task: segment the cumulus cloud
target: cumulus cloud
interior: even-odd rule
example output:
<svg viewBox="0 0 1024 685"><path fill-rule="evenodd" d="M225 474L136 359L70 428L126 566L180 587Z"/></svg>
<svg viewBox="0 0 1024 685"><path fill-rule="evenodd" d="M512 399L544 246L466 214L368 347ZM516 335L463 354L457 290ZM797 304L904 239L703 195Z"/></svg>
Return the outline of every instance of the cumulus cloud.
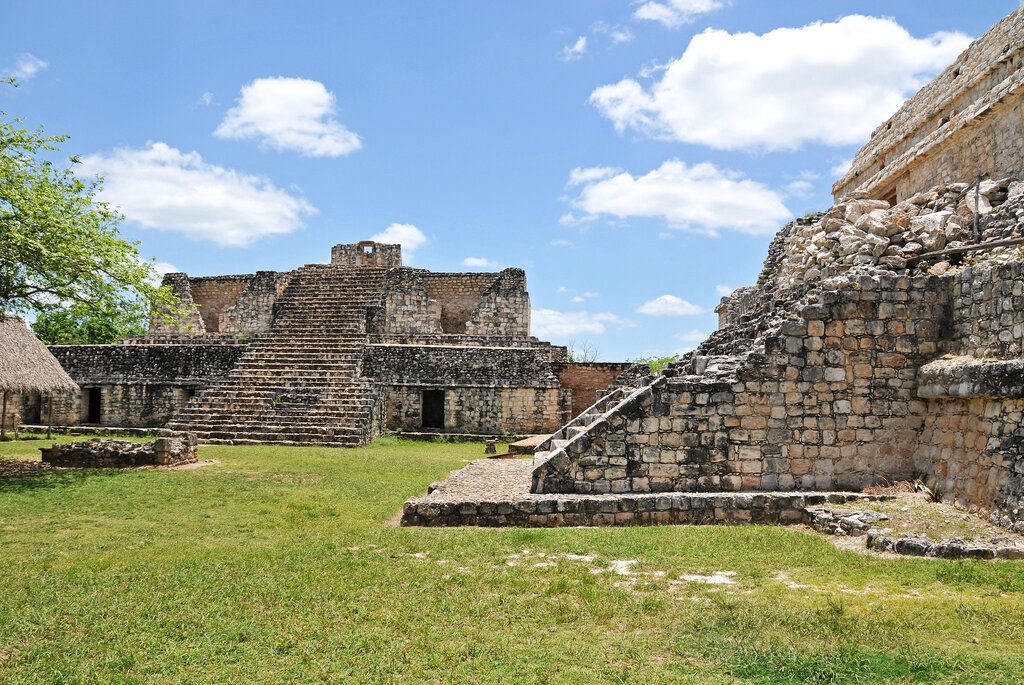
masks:
<svg viewBox="0 0 1024 685"><path fill-rule="evenodd" d="M716 284L715 289L717 294L723 297L726 297L730 295L734 292L736 288L728 285L720 284Z"/></svg>
<svg viewBox="0 0 1024 685"><path fill-rule="evenodd" d="M773 232L791 216L778 193L735 172L720 169L710 162L690 166L677 160L663 162L660 167L641 176L602 167L572 170L569 185L579 187L577 196L568 200L574 208L584 213L584 217L572 217L577 220L607 215L619 218L640 217L659 218L673 228L714 235L723 228L753 234Z"/></svg>
<svg viewBox="0 0 1024 685"><path fill-rule="evenodd" d="M709 336L706 332L695 329L687 332L676 334L675 338L683 342L684 346L677 351L678 354L684 354L694 349Z"/></svg>
<svg viewBox="0 0 1024 685"><path fill-rule="evenodd" d="M647 1L641 4L634 13L634 19L655 21L670 28L674 28L693 21L700 15L712 12L722 8L727 4L724 0L668 0L664 2Z"/></svg>
<svg viewBox="0 0 1024 685"><path fill-rule="evenodd" d="M687 316L707 313L706 309L674 295L666 294L644 303L637 308L638 313L654 316Z"/></svg>
<svg viewBox="0 0 1024 685"><path fill-rule="evenodd" d="M348 129L336 119L336 98L321 82L299 78L274 77L257 79L243 87L236 105L228 111L213 135L228 139L255 139L263 146L280 151L293 151L311 157L332 157L343 156L361 148L362 144L358 135Z"/></svg>
<svg viewBox="0 0 1024 685"><path fill-rule="evenodd" d="M564 61L572 61L580 59L586 52L588 40L586 36L579 36L573 44L563 47L560 53L560 58Z"/></svg>
<svg viewBox="0 0 1024 685"><path fill-rule="evenodd" d="M905 99L967 46L971 38L961 33L941 32L917 39L893 19L852 15L830 23L816 22L800 28L780 28L761 35L709 29L695 36L681 56L668 64L660 79L648 88L631 78L594 89L589 101L620 130L634 129L659 137L721 149L794 149L809 141L838 146L863 142L877 123L893 113Z"/></svg>
<svg viewBox="0 0 1024 685"><path fill-rule="evenodd" d="M562 312L550 309L536 309L531 311L532 333L537 336L563 340L581 335L603 335L608 328L621 329L635 327L634 323L617 315L605 312L601 313L593 313L584 311Z"/></svg>
<svg viewBox="0 0 1024 685"><path fill-rule="evenodd" d="M162 142L155 142L142 149L125 148L83 157L79 170L83 175L102 175L105 183L100 198L119 208L127 219L145 228L178 232L192 239L205 240L228 246L242 246L267 236L293 232L302 226L303 217L316 212L315 208L302 198L276 187L270 180L205 162L198 152L183 152Z"/></svg>
<svg viewBox="0 0 1024 685"><path fill-rule="evenodd" d="M34 77L49 66L47 62L27 52L20 54L14 66L6 69L1 73L6 77L13 77L22 81L26 81Z"/></svg>
<svg viewBox="0 0 1024 685"><path fill-rule="evenodd" d="M386 244L397 244L401 245L404 256L411 258L414 251L428 241L427 237L417 226L410 224L391 223L384 231L371 236L370 240Z"/></svg>
<svg viewBox="0 0 1024 685"><path fill-rule="evenodd" d="M853 162L852 158L841 160L841 161L829 169L832 176L839 177L845 176L852 166Z"/></svg>
<svg viewBox="0 0 1024 685"><path fill-rule="evenodd" d="M461 264L466 267L478 269L499 269L500 265L496 261L481 257L467 257L462 260Z"/></svg>

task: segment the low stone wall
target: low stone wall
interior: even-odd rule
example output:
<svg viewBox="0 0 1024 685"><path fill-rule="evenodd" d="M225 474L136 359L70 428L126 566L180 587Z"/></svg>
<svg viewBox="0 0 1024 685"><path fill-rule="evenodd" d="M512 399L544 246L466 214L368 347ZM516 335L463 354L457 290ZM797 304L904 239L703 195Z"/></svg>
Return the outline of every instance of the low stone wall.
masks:
<svg viewBox="0 0 1024 685"><path fill-rule="evenodd" d="M609 386L623 373L632 367L632 363L588 362L567 362L558 368L558 378L561 385L571 391L571 416L577 416L607 393Z"/></svg>
<svg viewBox="0 0 1024 685"><path fill-rule="evenodd" d="M454 433L470 433L486 435L550 433L557 429L564 420L566 402L563 391L558 388L502 387L470 387L448 384L436 386L390 384L384 386L386 426L389 430L416 432L423 430L423 391L437 388L444 391L444 431Z"/></svg>
<svg viewBox="0 0 1024 685"><path fill-rule="evenodd" d="M196 435L186 434L180 437L168 438L160 438L150 443L140 443L116 440L94 440L64 444L55 444L47 448L40 448L43 462L58 467L83 468L121 468L143 466L161 466L183 464L197 461L198 449Z"/></svg>
<svg viewBox="0 0 1024 685"><path fill-rule="evenodd" d="M555 376L550 361L551 348L543 346L535 348L468 347L464 346L372 345L366 347L363 363L363 375L386 384L419 385L441 385L517 387L558 387L558 380Z"/></svg>
<svg viewBox="0 0 1024 685"><path fill-rule="evenodd" d="M402 526L506 526L539 527L676 524L797 524L806 522L806 507L826 503L839 504L863 499L863 495L852 493L811 494L795 493L698 493L684 494L662 494L577 497L567 496L525 497L517 500L495 501L431 501L427 498L410 500L405 503L401 522Z"/></svg>

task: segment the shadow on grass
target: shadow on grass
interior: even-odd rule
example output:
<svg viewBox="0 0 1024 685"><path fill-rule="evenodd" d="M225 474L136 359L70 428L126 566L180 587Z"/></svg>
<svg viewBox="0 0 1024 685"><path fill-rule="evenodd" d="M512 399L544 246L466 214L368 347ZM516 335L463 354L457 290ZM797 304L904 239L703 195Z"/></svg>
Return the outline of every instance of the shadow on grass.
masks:
<svg viewBox="0 0 1024 685"><path fill-rule="evenodd" d="M45 488L65 487L77 484L89 479L101 478L105 479L122 475L123 470L104 468L54 468L40 461L0 459L0 492L17 492Z"/></svg>

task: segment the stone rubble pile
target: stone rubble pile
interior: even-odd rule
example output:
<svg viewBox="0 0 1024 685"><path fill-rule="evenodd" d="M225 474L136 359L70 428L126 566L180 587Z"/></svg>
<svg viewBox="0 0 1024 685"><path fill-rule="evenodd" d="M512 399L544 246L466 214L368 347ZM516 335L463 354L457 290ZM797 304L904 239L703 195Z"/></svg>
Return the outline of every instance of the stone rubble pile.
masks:
<svg viewBox="0 0 1024 685"><path fill-rule="evenodd" d="M95 439L87 441L64 444L55 444L47 448L40 448L43 462L57 467L76 468L121 468L143 466L174 465L196 462L198 458L198 441L194 433L186 433L175 437L158 439L152 442L144 443L120 440L109 440Z"/></svg>
<svg viewBox="0 0 1024 685"><path fill-rule="evenodd" d="M812 223L797 222L787 236L776 285L788 288L830 277L857 267L877 267L891 272L906 269L910 260L926 253L962 246L972 242L976 199L979 218L986 216L1008 200L1024 196L1024 183L1007 177L997 181L982 181L978 188L966 183L952 183L919 193L896 205L857 194L837 204Z"/></svg>
<svg viewBox="0 0 1024 685"><path fill-rule="evenodd" d="M871 529L867 534L866 546L872 550L906 555L952 559L1024 559L1024 547L1015 544L1012 540L1005 538L994 538L987 543L979 542L967 542L961 538L955 537L940 543L934 543L922 535L907 535L893 537L891 529Z"/></svg>
<svg viewBox="0 0 1024 685"><path fill-rule="evenodd" d="M824 508L809 508L807 511L808 525L817 531L836 536L865 536L874 523L890 519L884 514L873 511L840 511Z"/></svg>

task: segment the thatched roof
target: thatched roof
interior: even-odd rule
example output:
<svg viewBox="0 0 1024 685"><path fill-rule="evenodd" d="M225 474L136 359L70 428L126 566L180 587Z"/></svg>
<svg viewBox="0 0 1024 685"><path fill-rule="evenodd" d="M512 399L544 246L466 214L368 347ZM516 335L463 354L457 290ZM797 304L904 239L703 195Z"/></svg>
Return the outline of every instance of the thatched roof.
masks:
<svg viewBox="0 0 1024 685"><path fill-rule="evenodd" d="M20 318L0 314L0 391L15 392L36 392L43 393L77 391L78 387L51 353Z"/></svg>

